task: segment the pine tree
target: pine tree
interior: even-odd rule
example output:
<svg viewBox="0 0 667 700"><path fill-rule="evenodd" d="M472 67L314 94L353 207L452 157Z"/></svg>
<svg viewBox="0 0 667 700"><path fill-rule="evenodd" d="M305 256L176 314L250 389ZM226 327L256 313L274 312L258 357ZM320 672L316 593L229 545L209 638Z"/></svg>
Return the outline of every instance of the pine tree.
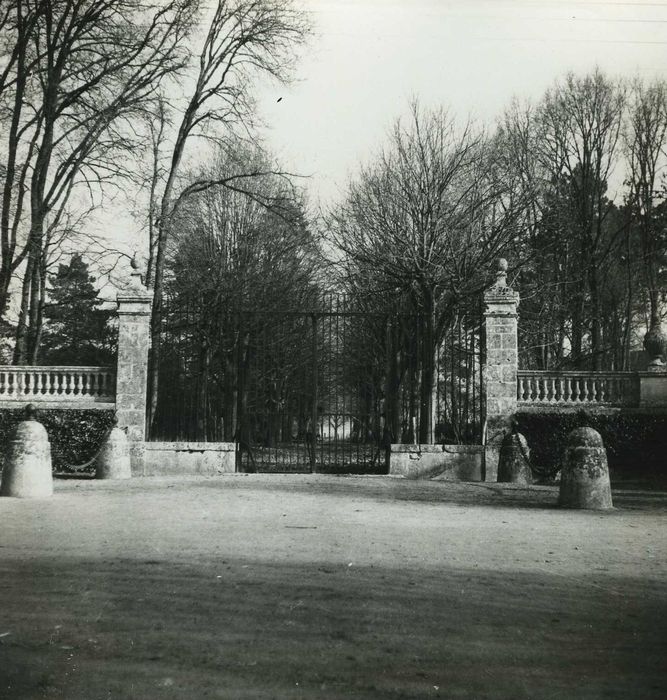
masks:
<svg viewBox="0 0 667 700"><path fill-rule="evenodd" d="M44 311L45 322L40 352L42 364L77 365L105 365L111 363L113 356L113 337L109 323L111 312L101 309L94 284L95 278L90 274L88 265L79 254L74 254L69 263L59 265L57 273L49 276L50 289L49 294L50 301L46 305Z"/></svg>

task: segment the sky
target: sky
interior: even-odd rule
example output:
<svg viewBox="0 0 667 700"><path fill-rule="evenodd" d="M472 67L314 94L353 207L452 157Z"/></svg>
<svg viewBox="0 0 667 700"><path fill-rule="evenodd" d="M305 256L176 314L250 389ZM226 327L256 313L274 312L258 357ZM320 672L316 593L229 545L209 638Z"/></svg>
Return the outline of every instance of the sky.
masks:
<svg viewBox="0 0 667 700"><path fill-rule="evenodd" d="M394 119L406 113L410 98L417 97L424 106L445 106L463 120L469 116L491 124L514 96L538 99L556 78L571 70L581 74L598 67L612 76L667 77L667 2L623 2L552 0L301 0L301 5L311 13L315 33L296 67L294 83L288 87L264 85L259 92L259 109L266 123L268 144L291 171L310 176L306 184L313 202L330 203L343 193L348 177L381 146Z"/></svg>
<svg viewBox="0 0 667 700"><path fill-rule="evenodd" d="M407 113L410 100L415 96L426 107L445 106L463 122L470 116L491 126L513 96L537 100L552 83L568 71L587 73L597 66L611 76L667 77L667 2L583 0L294 0L310 13L315 33L295 66L293 83L287 87L268 83L257 86L259 112L265 123L265 141L285 169L303 176L312 210L331 205L344 194L346 184L383 144L394 120ZM91 221L91 228L126 253L146 254L146 233L121 201L107 202Z"/></svg>

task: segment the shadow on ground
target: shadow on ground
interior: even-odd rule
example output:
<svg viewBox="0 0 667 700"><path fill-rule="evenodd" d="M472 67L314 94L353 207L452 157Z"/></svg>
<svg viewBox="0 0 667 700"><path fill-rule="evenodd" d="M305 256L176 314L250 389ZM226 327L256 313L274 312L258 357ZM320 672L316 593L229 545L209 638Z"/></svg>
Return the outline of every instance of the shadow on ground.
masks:
<svg viewBox="0 0 667 700"><path fill-rule="evenodd" d="M176 552L170 560L118 561L39 559L30 564L4 559L0 576L3 612L0 646L0 695L4 698L255 698L644 698L664 698L666 592L658 583L629 578L606 580L603 588L593 576L581 578L451 568L428 571L322 564L295 566L213 558L202 566L179 564Z"/></svg>

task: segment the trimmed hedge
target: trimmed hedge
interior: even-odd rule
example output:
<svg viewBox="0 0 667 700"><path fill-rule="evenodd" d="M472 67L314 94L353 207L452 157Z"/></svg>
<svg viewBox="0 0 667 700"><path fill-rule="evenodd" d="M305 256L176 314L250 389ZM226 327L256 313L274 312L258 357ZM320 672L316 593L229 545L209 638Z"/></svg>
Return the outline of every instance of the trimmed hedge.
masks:
<svg viewBox="0 0 667 700"><path fill-rule="evenodd" d="M518 430L526 437L531 451L532 461L537 465L548 470L557 469L568 433L575 428L589 425L601 434L606 449L610 469L616 477L626 477L666 476L667 472L667 414L657 414L621 412L602 414L589 413L585 415L569 412L518 412L515 416Z"/></svg>
<svg viewBox="0 0 667 700"><path fill-rule="evenodd" d="M75 468L91 459L100 447L105 434L113 425L115 412L111 410L87 409L41 409L37 408L37 420L42 423L47 431L51 445L52 462L54 473L91 473L95 470L92 464L81 470ZM0 458L3 462L7 443L12 436L17 424L24 419L24 407L14 409L0 409L0 445L2 446Z"/></svg>

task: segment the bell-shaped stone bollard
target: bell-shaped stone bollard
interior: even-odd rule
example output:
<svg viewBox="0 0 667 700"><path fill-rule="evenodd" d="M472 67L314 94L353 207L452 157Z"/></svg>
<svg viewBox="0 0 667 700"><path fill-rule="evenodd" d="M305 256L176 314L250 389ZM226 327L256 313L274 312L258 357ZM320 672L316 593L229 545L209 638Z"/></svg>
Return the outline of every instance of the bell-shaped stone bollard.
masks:
<svg viewBox="0 0 667 700"><path fill-rule="evenodd" d="M525 485L532 484L532 474L530 464L530 451L525 437L519 432L513 431L505 435L502 442L499 459L497 481L507 483L513 483Z"/></svg>
<svg viewBox="0 0 667 700"><path fill-rule="evenodd" d="M44 426L36 420L34 406L28 405L25 412L25 419L18 424L14 434L7 445L0 489L0 496L24 498L47 498L53 494L53 482L50 444Z"/></svg>
<svg viewBox="0 0 667 700"><path fill-rule="evenodd" d="M127 479L131 477L130 454L128 440L125 431L117 427L117 418L114 426L111 430L101 448L96 459L96 479Z"/></svg>
<svg viewBox="0 0 667 700"><path fill-rule="evenodd" d="M558 504L563 507L585 509L609 509L613 507L606 451L600 434L591 427L582 427L571 431L568 436L562 466L559 499Z"/></svg>

